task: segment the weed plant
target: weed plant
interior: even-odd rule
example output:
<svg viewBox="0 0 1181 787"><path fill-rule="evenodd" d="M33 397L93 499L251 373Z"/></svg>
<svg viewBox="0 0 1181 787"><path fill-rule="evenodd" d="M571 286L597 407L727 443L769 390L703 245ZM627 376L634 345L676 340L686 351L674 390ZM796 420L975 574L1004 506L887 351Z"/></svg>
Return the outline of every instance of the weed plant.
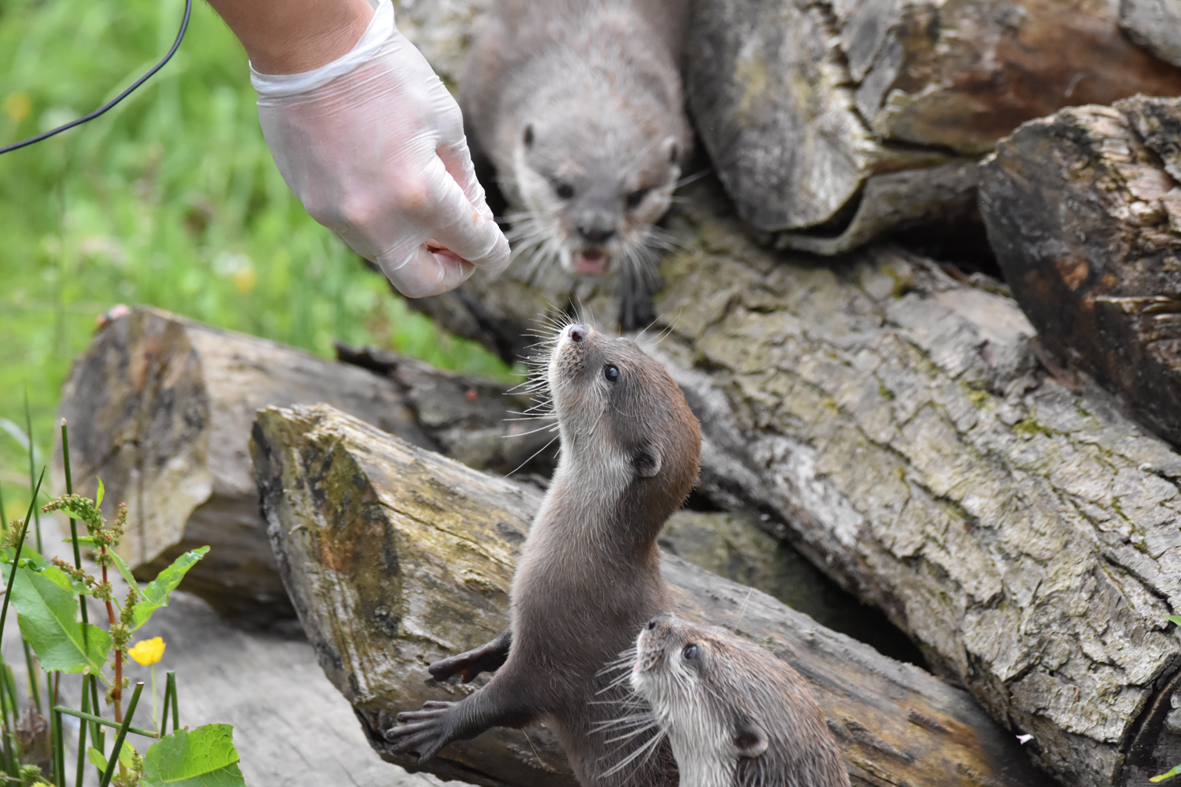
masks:
<svg viewBox="0 0 1181 787"><path fill-rule="evenodd" d="M366 270L350 250L306 215L277 172L261 134L244 52L206 3L195 3L188 35L172 62L128 99L101 118L39 144L0 157L0 416L0 480L8 507L1 520L20 516L28 505L28 461L23 442L31 432L34 453L41 462L52 446L55 411L71 358L86 347L98 315L117 303L150 304L211 324L276 340L330 357L334 340L387 347L442 367L505 378L508 370L477 346L445 335L391 294L383 278ZM115 95L156 62L173 41L184 8L181 0L3 0L0 4L0 145L16 141L88 112ZM31 419L23 419L26 393Z"/></svg>
<svg viewBox="0 0 1181 787"><path fill-rule="evenodd" d="M163 653L164 642L145 642L131 648L131 637L164 605L190 568L208 552L208 546L184 554L146 586L140 586L116 551L126 518L126 505L118 506L116 519L110 522L102 515L103 487L100 480L94 500L72 494L67 427L63 420L61 431L67 492L44 506L44 513L59 511L70 517L70 539L73 560L46 557L41 545L47 537L31 503L24 518L1 524L0 567L5 593L0 605L0 642L3 638L10 609L17 613L22 648L27 671L27 697L18 692L14 672L0 654L0 779L29 787L82 787L88 765L94 768L99 787L160 787L181 783L193 787L245 787L229 725L213 724L190 730L179 726L178 694L174 674L168 673L163 712L150 729L133 725L144 685L138 682L128 696L129 682L124 672L129 656L153 665ZM61 704L62 678L80 681L80 709ZM105 627L90 624L86 596L99 600L105 612ZM88 573L80 555L83 544L93 552L97 576ZM79 719L77 744L68 740L64 716ZM123 600L117 599L110 579L120 574L128 586ZM30 477L30 498L36 501L45 473ZM128 734L148 743L132 744ZM38 550L29 543L35 533ZM153 669L153 706L156 687Z"/></svg>

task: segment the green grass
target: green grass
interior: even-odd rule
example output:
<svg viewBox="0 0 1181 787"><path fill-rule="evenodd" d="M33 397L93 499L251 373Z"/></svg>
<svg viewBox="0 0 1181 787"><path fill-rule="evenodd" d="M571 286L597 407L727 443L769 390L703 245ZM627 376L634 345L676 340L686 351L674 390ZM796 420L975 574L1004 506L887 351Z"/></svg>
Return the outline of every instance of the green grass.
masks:
<svg viewBox="0 0 1181 787"><path fill-rule="evenodd" d="M87 346L98 315L118 303L155 305L214 325L270 338L330 357L332 340L387 347L447 368L505 378L508 370L480 347L445 335L391 294L383 278L367 271L350 250L306 215L275 169L260 131L245 56L233 36L204 2L196 0L189 32L176 57L160 73L107 115L48 141L0 157L0 420L0 465L7 519L22 515L27 504L28 458L17 438L24 428L27 394L39 464L52 449L60 390L72 358ZM6 0L0 3L0 144L7 144L86 113L118 93L152 65L171 45L184 8L181 0Z"/></svg>

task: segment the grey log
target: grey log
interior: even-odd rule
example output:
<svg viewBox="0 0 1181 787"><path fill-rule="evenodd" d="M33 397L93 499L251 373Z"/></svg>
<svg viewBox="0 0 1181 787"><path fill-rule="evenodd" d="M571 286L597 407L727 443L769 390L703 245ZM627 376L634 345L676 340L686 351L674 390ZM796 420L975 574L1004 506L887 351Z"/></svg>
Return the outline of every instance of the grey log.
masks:
<svg viewBox="0 0 1181 787"><path fill-rule="evenodd" d="M1081 106L1024 125L999 145L996 156L982 168L981 207L991 242L1013 294L1040 333L1044 346L1122 397L1144 423L1175 444L1181 444L1181 99L1136 98L1109 107Z"/></svg>
<svg viewBox="0 0 1181 787"><path fill-rule="evenodd" d="M256 476L282 575L326 674L353 705L375 749L392 762L480 785L573 785L553 738L543 728L522 732L500 729L451 745L425 766L390 752L382 736L399 710L417 708L425 699L462 698L472 687L432 682L424 667L436 659L485 642L507 625L509 588L515 560L541 496L535 489L477 472L392 438L329 407L269 408L259 413L252 446ZM666 557L662 570L677 592L679 614L723 624L766 645L797 668L811 684L846 757L855 784L964 785L1030 785L1046 783L1029 766L1015 739L994 725L967 695L917 668L881 656L867 646L830 631L764 595L708 573L677 558Z"/></svg>
<svg viewBox="0 0 1181 787"><path fill-rule="evenodd" d="M686 251L666 257L660 269L668 288L655 301L659 318L644 340L665 360L704 425L702 491L723 505L764 515L767 530L786 539L850 592L879 607L920 646L935 670L963 682L1002 724L1036 739L1028 745L1043 767L1071 785L1134 784L1144 774L1181 762L1181 739L1166 726L1181 647L1165 616L1181 609L1181 455L1140 428L1100 389L1065 384L1039 367L1033 343L1035 332L1013 299L951 279L934 263L890 247L876 247L823 265L810 257L771 254L754 246L705 191L691 194L671 228L685 239ZM491 346L522 345L521 333L555 293L508 278L474 280L460 293L420 304L442 316L476 302L482 339ZM609 304L591 298L582 302L588 320L611 314Z"/></svg>
<svg viewBox="0 0 1181 787"><path fill-rule="evenodd" d="M207 544L214 550L189 573L184 586L227 614L255 620L292 614L265 535L246 445L256 409L268 405L328 402L417 444L446 452L472 465L507 472L520 465L549 438L540 434L505 441L506 433L527 431L505 417L529 404L527 399L506 397L503 384L457 376L390 354L343 350L356 364L336 363L284 345L218 329L150 308L138 308L103 325L86 351L75 362L63 390L60 412L70 428L72 468L76 491L92 496L100 477L105 485L107 514L121 501L129 505L128 523L120 552L138 574L151 578L183 551ZM64 489L60 445L55 458L56 489Z"/></svg>

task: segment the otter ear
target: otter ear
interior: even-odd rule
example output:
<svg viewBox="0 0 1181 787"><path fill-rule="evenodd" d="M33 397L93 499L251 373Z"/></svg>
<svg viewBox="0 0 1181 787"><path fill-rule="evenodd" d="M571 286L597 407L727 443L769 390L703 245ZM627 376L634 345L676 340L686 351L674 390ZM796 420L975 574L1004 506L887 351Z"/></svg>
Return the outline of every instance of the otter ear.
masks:
<svg viewBox="0 0 1181 787"><path fill-rule="evenodd" d="M679 146L675 137L669 135L662 143L662 147L668 159L669 163L676 163L679 155Z"/></svg>
<svg viewBox="0 0 1181 787"><path fill-rule="evenodd" d="M523 133L523 142L527 149L533 145L534 137L534 132L532 124L527 124Z"/></svg>
<svg viewBox="0 0 1181 787"><path fill-rule="evenodd" d="M655 447L649 445L639 449L633 458L633 468L638 476L644 478L649 478L655 476L661 469L662 461L659 453Z"/></svg>
<svg viewBox="0 0 1181 787"><path fill-rule="evenodd" d="M744 758L756 758L768 749L768 738L761 726L751 720L745 720L738 723L733 733L733 743L738 756Z"/></svg>

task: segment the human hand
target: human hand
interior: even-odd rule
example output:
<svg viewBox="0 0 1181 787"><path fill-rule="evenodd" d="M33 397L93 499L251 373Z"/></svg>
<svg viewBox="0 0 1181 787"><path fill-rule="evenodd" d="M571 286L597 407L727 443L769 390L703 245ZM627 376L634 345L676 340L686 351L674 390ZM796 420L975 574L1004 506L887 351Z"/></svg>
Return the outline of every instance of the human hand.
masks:
<svg viewBox="0 0 1181 787"><path fill-rule="evenodd" d="M509 244L496 224L474 172L457 104L423 57L394 27L392 5L383 0L363 36L348 54L315 71L286 75L265 75L252 71L252 81L259 93L259 115L264 134L282 176L314 218L337 233L355 251L378 264L397 289L411 298L441 293L458 286L480 267L497 273L509 264Z"/></svg>

